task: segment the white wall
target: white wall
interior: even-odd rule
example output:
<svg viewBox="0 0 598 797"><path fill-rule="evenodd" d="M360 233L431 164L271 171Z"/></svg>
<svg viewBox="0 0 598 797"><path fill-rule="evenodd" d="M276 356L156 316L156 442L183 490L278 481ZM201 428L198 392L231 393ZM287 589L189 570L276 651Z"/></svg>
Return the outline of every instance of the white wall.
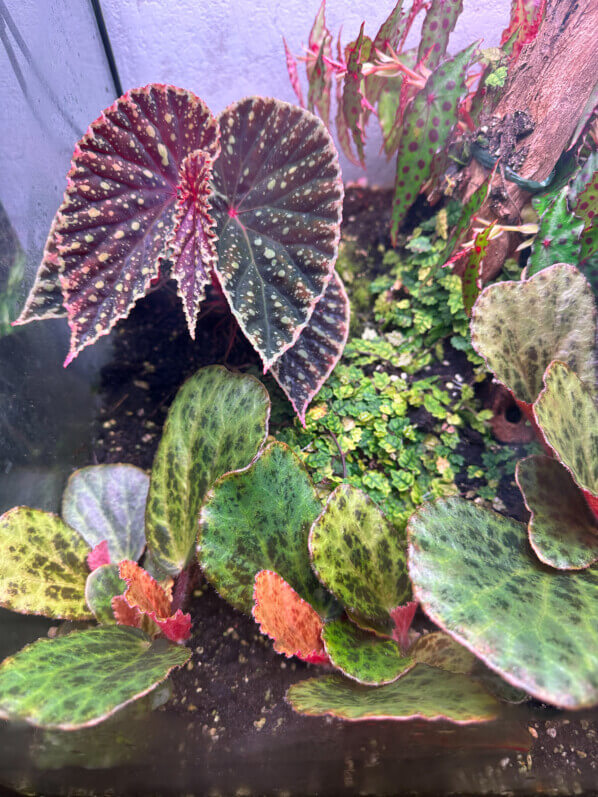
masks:
<svg viewBox="0 0 598 797"><path fill-rule="evenodd" d="M233 101L253 93L294 101L294 95L287 78L282 41L283 34L294 53L301 52L321 0L102 0L104 13L124 89L150 82L167 82L192 90L204 99L215 114ZM483 39L484 46L496 46L508 19L510 0L464 0L464 9L450 42L450 49L453 53L476 39ZM396 0L364 0L359 4L350 4L345 0L327 0L327 24L335 36L342 25L344 44L357 35L361 21L366 19L366 32L373 36ZM368 154L368 173L373 182L391 182L393 173L378 156L379 138L372 135ZM343 162L344 179L355 179L362 175L362 171ZM412 33L415 44L417 33Z"/></svg>

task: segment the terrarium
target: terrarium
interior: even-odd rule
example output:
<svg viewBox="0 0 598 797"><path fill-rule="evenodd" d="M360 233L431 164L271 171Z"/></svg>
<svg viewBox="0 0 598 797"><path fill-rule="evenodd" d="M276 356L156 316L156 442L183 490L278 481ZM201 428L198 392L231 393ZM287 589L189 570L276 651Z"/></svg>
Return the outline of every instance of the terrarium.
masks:
<svg viewBox="0 0 598 797"><path fill-rule="evenodd" d="M598 245L597 4L556 0L409 0L348 10L342 2L163 4L120 2L22 4L1 2L2 78L0 229L0 354L3 407L0 442L0 782L7 793L341 794L590 792L595 786L598 691L598 419L595 366Z"/></svg>

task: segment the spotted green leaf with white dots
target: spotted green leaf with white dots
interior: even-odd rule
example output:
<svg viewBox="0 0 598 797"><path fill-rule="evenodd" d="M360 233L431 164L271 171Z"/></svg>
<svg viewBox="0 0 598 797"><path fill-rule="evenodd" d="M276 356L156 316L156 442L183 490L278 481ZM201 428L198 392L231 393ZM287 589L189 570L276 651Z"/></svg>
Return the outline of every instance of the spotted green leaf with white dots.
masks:
<svg viewBox="0 0 598 797"><path fill-rule="evenodd" d="M111 562L117 563L124 559L139 560L145 547L145 535L144 531L146 503L149 485L149 477L145 471L129 464L111 464L85 467L74 472L69 479L62 498L62 516L67 524L78 531L92 549L103 542L107 542Z"/></svg>
<svg viewBox="0 0 598 797"><path fill-rule="evenodd" d="M371 633L344 619L338 619L324 625L322 636L324 647L332 664L345 675L359 683L375 686L391 682L403 675L416 664L411 656L402 654L398 645L394 640L383 638Z"/></svg>
<svg viewBox="0 0 598 797"><path fill-rule="evenodd" d="M75 620L88 619L91 615L85 601L85 584L89 572L86 560L90 548L79 534L56 515L27 507L15 507L0 517L0 606L22 613Z"/></svg>
<svg viewBox="0 0 598 797"><path fill-rule="evenodd" d="M223 474L247 466L259 451L267 435L270 406L269 394L258 380L248 375L230 372L224 366L210 366L200 370L182 386L170 408L152 468L146 514L146 530L147 544L153 560L169 575L177 575L190 561L194 553L200 507L210 485Z"/></svg>
<svg viewBox="0 0 598 797"><path fill-rule="evenodd" d="M177 220L177 194L185 189L181 168L187 157L200 150L214 157L218 149L218 127L206 105L190 92L170 86L152 84L127 92L95 120L75 147L64 198L54 221L41 266L21 323L39 316L38 302L55 295L47 290L52 280L61 288L71 330L71 346L66 365L85 347L109 332L118 320L127 316L134 303L146 293L152 280L158 277L161 261L174 256L171 245ZM174 274L183 290L183 281L175 263ZM190 319L190 332L194 330L194 319Z"/></svg>
<svg viewBox="0 0 598 797"><path fill-rule="evenodd" d="M548 367L544 376L544 387L534 406L534 415L548 443L564 466L568 469L577 485L594 496L598 495L598 411L592 382L585 384L574 370L563 362L555 361Z"/></svg>
<svg viewBox="0 0 598 797"><path fill-rule="evenodd" d="M380 720L406 720L415 719L435 721L443 720L458 724L465 724L490 721L498 717L499 705L482 687L464 675L452 673L420 664L393 683L377 687L368 687L336 675L329 675L300 682L290 687L285 698L298 713L313 716L327 715L351 721Z"/></svg>
<svg viewBox="0 0 598 797"><path fill-rule="evenodd" d="M392 212L391 235L394 241L409 209L415 200L421 187L429 175L433 157L446 143L457 121L457 111L460 98L466 91L465 79L476 45L473 44L437 68L429 77L424 88L418 93L405 111L401 136L398 150Z"/></svg>
<svg viewBox="0 0 598 797"><path fill-rule="evenodd" d="M213 213L217 221L219 259L216 272L231 309L241 328L262 359L266 370L295 342L306 325L332 277L339 242L343 192L337 155L329 134L322 122L307 111L277 100L251 98L231 105L219 118L222 149L214 168L214 190Z"/></svg>
<svg viewBox="0 0 598 797"><path fill-rule="evenodd" d="M314 570L322 582L336 597L359 624L388 635L392 634L393 628L390 611L410 600L411 592L406 563L405 539L386 519L378 507L363 491L343 483L335 489L310 531L309 546Z"/></svg>
<svg viewBox="0 0 598 797"><path fill-rule="evenodd" d="M549 703L565 708L580 708L598 704L598 631L595 620L598 597L598 570L591 568L581 571L556 571L545 567L528 547L525 525L454 496L425 505L412 516L408 524L409 546L409 569L415 596L430 618L510 683Z"/></svg>
<svg viewBox="0 0 598 797"><path fill-rule="evenodd" d="M127 588L127 583L119 576L119 568L117 564L104 564L92 571L88 576L85 589L85 596L87 604L96 619L101 623L116 623L112 607L112 598L123 594Z"/></svg>
<svg viewBox="0 0 598 797"><path fill-rule="evenodd" d="M594 383L594 344L596 332L596 312L592 289L582 274L573 265L555 264L522 281L507 281L490 285L482 291L473 308L471 322L472 346L485 360L488 367L504 385L512 391L517 399L529 403L535 401L542 387L542 379L546 368L555 358L567 362L584 379Z"/></svg>
<svg viewBox="0 0 598 797"><path fill-rule="evenodd" d="M119 709L149 693L159 685L174 668L184 665L191 655L189 650L161 639L153 641L137 629L106 625L50 639L41 639L3 661L0 667L0 718L22 720L34 726L71 730L95 725L113 714Z"/></svg>
<svg viewBox="0 0 598 797"><path fill-rule="evenodd" d="M283 443L269 444L249 467L239 472L227 474L217 481L207 495L201 511L198 555L204 574L226 600L238 609L250 613L253 605L253 588L256 573L262 570L273 570L322 616L326 614L330 600L311 570L307 542L310 527L322 508L303 462Z"/></svg>

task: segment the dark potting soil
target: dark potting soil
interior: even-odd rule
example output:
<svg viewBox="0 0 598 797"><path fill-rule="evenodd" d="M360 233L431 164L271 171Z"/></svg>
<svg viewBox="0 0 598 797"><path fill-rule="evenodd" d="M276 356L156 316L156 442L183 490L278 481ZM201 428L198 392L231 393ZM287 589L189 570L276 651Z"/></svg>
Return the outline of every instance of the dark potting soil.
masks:
<svg viewBox="0 0 598 797"><path fill-rule="evenodd" d="M483 727L457 727L444 723L345 723L332 719L299 717L284 700L289 685L323 670L276 654L253 620L233 609L201 580L188 606L193 618L192 658L187 667L172 676L173 698L146 722L147 748L141 761L130 760L129 768L103 772L90 775L80 768L47 775L45 794L64 790L65 776L70 788L116 789L116 793L306 794L481 793L591 793L598 780L597 723L591 714L567 714L532 703L519 707L506 706L502 719ZM101 406L94 449L96 462L129 462L150 470L168 408L182 382L203 365L223 362L233 368L261 370L258 360L215 291L208 298L199 320L195 342L189 338L179 300L169 284L145 298L113 333L114 358L102 371ZM357 188L348 190L345 205L345 233L366 245L387 239L389 193ZM447 382L456 373L471 374L465 356L448 347L445 360L431 370ZM467 463L481 462L482 440L472 429L464 435L460 451ZM518 490L506 482L498 493L510 514L522 518L526 515ZM274 381L268 381L279 424L293 417ZM415 420L424 427L431 421L423 409ZM460 485L465 493L469 486L464 479Z"/></svg>

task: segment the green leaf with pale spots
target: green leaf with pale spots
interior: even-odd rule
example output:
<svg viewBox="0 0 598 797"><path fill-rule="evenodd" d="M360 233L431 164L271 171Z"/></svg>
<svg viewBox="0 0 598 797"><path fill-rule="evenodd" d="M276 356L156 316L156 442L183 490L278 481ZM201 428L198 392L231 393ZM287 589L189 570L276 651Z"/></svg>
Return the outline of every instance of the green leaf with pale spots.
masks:
<svg viewBox="0 0 598 797"><path fill-rule="evenodd" d="M126 317L137 300L146 294L152 281L158 277L162 260L175 258L176 225L182 221L177 206L177 194L187 202L191 193L182 166L199 149L214 158L218 150L218 130L216 122L203 102L192 93L170 86L151 84L127 92L96 119L76 146L68 175L65 195L54 222L37 278L20 323L39 317L34 308L49 297L48 285L52 280L61 287L71 331L71 346L66 365L85 347L109 332L119 319ZM203 290L199 283L186 284L189 261L180 264L173 262L173 274L178 279L180 292ZM189 316L201 296L184 296L191 335L194 331L194 318Z"/></svg>
<svg viewBox="0 0 598 797"><path fill-rule="evenodd" d="M555 361L548 367L544 376L544 387L534 406L534 414L547 442L555 452L558 458L571 474L576 484L594 496L598 495L598 410L596 406L593 380L585 385L573 369L563 362Z"/></svg>
<svg viewBox="0 0 598 797"><path fill-rule="evenodd" d="M422 636L414 643L409 652L416 662L456 673L471 674L477 660L475 656L466 648L459 644L447 634L440 632L432 632Z"/></svg>
<svg viewBox="0 0 598 797"><path fill-rule="evenodd" d="M541 216L539 227L528 263L526 273L528 277L555 263L578 263L581 246L580 235L584 225L575 218L571 213L568 206L568 197L569 189L566 185L555 197ZM532 200L533 204L537 207L538 200Z"/></svg>
<svg viewBox="0 0 598 797"><path fill-rule="evenodd" d="M268 393L259 381L248 375L230 372L224 366L210 366L200 370L182 386L170 408L152 468L146 515L146 534L148 548L154 561L168 574L175 576L189 564L194 552L199 511L207 490L214 481L225 473L247 466L259 451L267 435L270 406Z"/></svg>
<svg viewBox="0 0 598 797"><path fill-rule="evenodd" d="M551 361L557 359L567 361L584 379L594 381L594 344L596 332L596 312L592 290L585 278L575 267L565 264L556 264L523 281L507 281L488 286L479 296L472 311L471 332L473 347L485 360L488 367L504 385L512 391L517 399L529 403L535 401L541 389L544 372Z"/></svg>
<svg viewBox="0 0 598 797"><path fill-rule="evenodd" d="M490 237L494 228L494 222L486 227L475 236L472 249L470 250L467 262L461 278L462 282L462 293L464 308L467 315L470 316L474 304L481 290L481 266L490 242Z"/></svg>
<svg viewBox="0 0 598 797"><path fill-rule="evenodd" d="M15 507L0 517L0 606L25 614L37 614L55 618L78 620L89 619L91 615L85 601L85 584L89 572L86 559L90 549L82 538L56 515L27 507Z"/></svg>
<svg viewBox="0 0 598 797"><path fill-rule="evenodd" d="M344 619L339 619L326 624L322 632L324 647L333 665L350 678L362 684L375 686L392 682L407 672L416 664L410 656L403 655L398 645L395 641L377 636Z"/></svg>
<svg viewBox="0 0 598 797"><path fill-rule="evenodd" d="M288 691L286 698L296 712L311 716L322 716L327 715L351 721L368 720L443 720L459 724L479 723L496 719L500 705L480 686L464 675L447 672L423 665L418 665L404 676L390 684L378 687L368 687L335 675L314 678L294 684Z"/></svg>
<svg viewBox="0 0 598 797"><path fill-rule="evenodd" d="M269 444L250 466L242 471L225 475L215 483L207 495L201 511L198 556L205 575L223 597L235 607L248 613L252 611L255 574L262 570L273 570L322 616L328 612L330 600L312 572L307 545L309 530L321 508L312 483L303 464L290 448L281 443Z"/></svg>
<svg viewBox="0 0 598 797"><path fill-rule="evenodd" d="M569 570L586 568L598 560L598 525L582 493L565 467L556 460L545 456L535 455L517 462L516 479L531 517L528 527L529 541L535 553L542 562L557 569Z"/></svg>
<svg viewBox="0 0 598 797"><path fill-rule="evenodd" d="M189 650L160 639L153 642L143 633L135 629L106 625L51 639L41 639L8 658L0 666L0 717L6 719L20 719L34 726L72 730L97 724L128 704L155 689L174 668L184 665L192 654Z"/></svg>
<svg viewBox="0 0 598 797"><path fill-rule="evenodd" d="M465 79L476 45L472 44L452 59L443 63L429 77L424 88L418 93L405 111L402 132L397 155L397 163L392 212L391 235L394 243L399 229L428 175L434 155L444 147L457 121L457 111L460 98L466 91Z"/></svg>
<svg viewBox="0 0 598 797"><path fill-rule="evenodd" d="M344 119L352 135L358 155L359 162L364 165L364 151L365 137L364 132L361 85L363 79L362 68L367 56L362 51L364 40L364 23L362 23L357 40L349 45L347 61L347 70L344 77L342 99L342 104ZM368 40L367 49L369 53L372 41Z"/></svg>
<svg viewBox="0 0 598 797"><path fill-rule="evenodd" d="M276 100L256 98L233 104L219 117L222 145L221 154L214 166L214 192L213 213L217 220L219 262L216 273L232 311L242 330L262 359L266 370L296 341L309 320L332 277L339 243L343 190L337 156L331 137L322 122L307 111Z"/></svg>
<svg viewBox="0 0 598 797"><path fill-rule="evenodd" d="M523 689L539 699L564 708L582 708L598 703L598 631L595 620L598 597L598 570L592 569L576 572L552 571L541 564L529 549L525 525L459 498L449 498L426 505L412 516L408 524L409 546L409 569L415 596L430 618L510 683Z"/></svg>
<svg viewBox="0 0 598 797"><path fill-rule="evenodd" d="M355 621L367 628L372 628L383 634L391 635L394 626L389 614L394 608L410 600L411 591L406 564L405 539L387 521L375 503L363 491L342 483L331 494L324 509L312 526L309 537L309 547L315 571L322 582L346 608Z"/></svg>
<svg viewBox="0 0 598 797"><path fill-rule="evenodd" d="M285 352L273 366L271 372L274 377L289 399L303 425L307 408L314 397L319 391L336 365L342 354L348 337L350 316L350 304L343 283L335 271L324 295L318 303L308 324L293 347Z"/></svg>
<svg viewBox="0 0 598 797"><path fill-rule="evenodd" d="M85 589L85 596L87 604L98 622L105 624L116 623L112 607L112 598L125 592L127 584L119 575L119 569L117 564L106 564L97 568L88 576Z"/></svg>
<svg viewBox="0 0 598 797"><path fill-rule="evenodd" d="M126 464L110 464L85 467L74 472L69 479L62 498L62 516L67 524L77 530L92 549L106 540L111 561L117 563L124 559L139 560L145 547L145 535L144 531L146 503L149 485L149 477L142 469Z"/></svg>
<svg viewBox="0 0 598 797"><path fill-rule="evenodd" d="M449 38L463 9L463 0L433 0L423 21L417 61L423 61L428 69L435 69L446 53Z"/></svg>

